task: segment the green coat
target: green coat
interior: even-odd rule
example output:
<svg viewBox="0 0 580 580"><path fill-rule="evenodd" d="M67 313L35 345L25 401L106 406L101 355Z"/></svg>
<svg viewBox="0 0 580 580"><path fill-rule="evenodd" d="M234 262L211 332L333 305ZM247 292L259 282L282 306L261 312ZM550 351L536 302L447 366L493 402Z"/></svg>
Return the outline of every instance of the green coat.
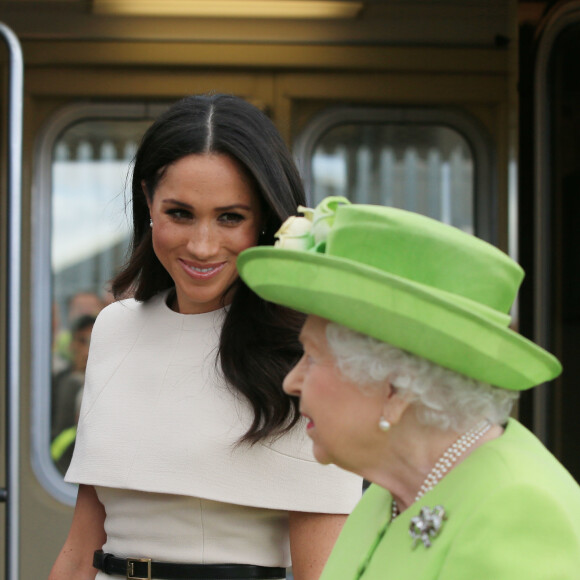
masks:
<svg viewBox="0 0 580 580"><path fill-rule="evenodd" d="M390 523L392 495L382 487L371 485L347 521L320 579L325 580L429 580L573 580L580 580L580 488L571 476L532 434L515 420L510 420L502 436L481 446L447 475L435 488ZM421 507L443 505L448 516L429 549L420 542L414 549L409 530L411 518L418 515Z"/></svg>

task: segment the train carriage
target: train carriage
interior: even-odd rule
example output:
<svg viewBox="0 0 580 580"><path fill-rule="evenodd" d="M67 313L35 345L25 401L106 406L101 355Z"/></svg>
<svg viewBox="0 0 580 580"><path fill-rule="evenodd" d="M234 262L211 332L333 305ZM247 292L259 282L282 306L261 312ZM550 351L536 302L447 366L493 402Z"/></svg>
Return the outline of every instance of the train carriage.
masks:
<svg viewBox="0 0 580 580"><path fill-rule="evenodd" d="M270 115L295 153L312 205L328 194L345 195L354 201L393 205L435 217L492 242L518 260L528 272L513 317L513 326L561 358L565 371L557 381L523 395L516 412L580 481L580 432L575 416L580 400L575 381L580 336L577 300L580 168L580 90L577 66L580 55L580 1L452 0L140 0L4 0L0 5L0 135L0 334L1 408L6 434L0 437L1 532L0 580L46 577L69 528L76 489L62 480L66 437L57 446L55 377L71 360L72 322L95 311L93 299L109 301L107 282L125 256L129 219L124 198L131 157L144 130L168 104L186 94L213 91L242 95Z"/></svg>

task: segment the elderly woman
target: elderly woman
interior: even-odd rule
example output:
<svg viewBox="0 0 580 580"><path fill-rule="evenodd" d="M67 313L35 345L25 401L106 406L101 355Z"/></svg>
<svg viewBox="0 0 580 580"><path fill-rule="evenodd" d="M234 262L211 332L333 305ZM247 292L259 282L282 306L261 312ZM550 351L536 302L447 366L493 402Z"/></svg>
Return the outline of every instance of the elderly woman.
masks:
<svg viewBox="0 0 580 580"><path fill-rule="evenodd" d="M238 257L238 267L244 281L263 298L309 314L301 334L305 355L285 379L285 391L299 398L316 459L358 473L373 483L350 516L322 574L322 580L445 579L576 579L580 577L580 488L571 476L526 428L509 416L518 392L558 376L561 364L550 354L510 329L508 313L524 274L520 267L498 249L457 229L419 215L391 208L348 204L343 198L328 198L314 210L299 207L305 217L292 218L282 226L278 247L249 249Z"/></svg>

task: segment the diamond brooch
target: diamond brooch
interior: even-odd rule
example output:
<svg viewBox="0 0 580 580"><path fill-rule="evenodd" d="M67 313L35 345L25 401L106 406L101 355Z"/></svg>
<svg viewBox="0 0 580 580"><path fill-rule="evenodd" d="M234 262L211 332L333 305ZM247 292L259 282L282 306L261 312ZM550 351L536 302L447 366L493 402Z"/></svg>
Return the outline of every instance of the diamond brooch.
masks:
<svg viewBox="0 0 580 580"><path fill-rule="evenodd" d="M412 518L410 524L409 532L413 540L413 549L421 541L426 548L431 547L431 540L438 536L444 521L447 519L445 509L440 504L432 508L426 506L422 507L419 515Z"/></svg>

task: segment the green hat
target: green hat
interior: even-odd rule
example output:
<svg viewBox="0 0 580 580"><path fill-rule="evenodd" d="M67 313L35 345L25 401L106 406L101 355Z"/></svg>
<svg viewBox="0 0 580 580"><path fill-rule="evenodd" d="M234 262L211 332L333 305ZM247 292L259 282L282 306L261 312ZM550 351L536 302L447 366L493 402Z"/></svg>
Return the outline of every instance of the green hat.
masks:
<svg viewBox="0 0 580 580"><path fill-rule="evenodd" d="M496 247L458 229L418 214L389 207L351 204L344 198L331 197L324 200L315 210L299 207L305 217L289 217L278 233L279 240L274 247L253 247L241 253L237 262L240 275L249 287L266 300L327 319L405 350L480 381L511 390L522 390L557 377L562 367L554 356L510 329L510 311L524 274L520 266Z"/></svg>

